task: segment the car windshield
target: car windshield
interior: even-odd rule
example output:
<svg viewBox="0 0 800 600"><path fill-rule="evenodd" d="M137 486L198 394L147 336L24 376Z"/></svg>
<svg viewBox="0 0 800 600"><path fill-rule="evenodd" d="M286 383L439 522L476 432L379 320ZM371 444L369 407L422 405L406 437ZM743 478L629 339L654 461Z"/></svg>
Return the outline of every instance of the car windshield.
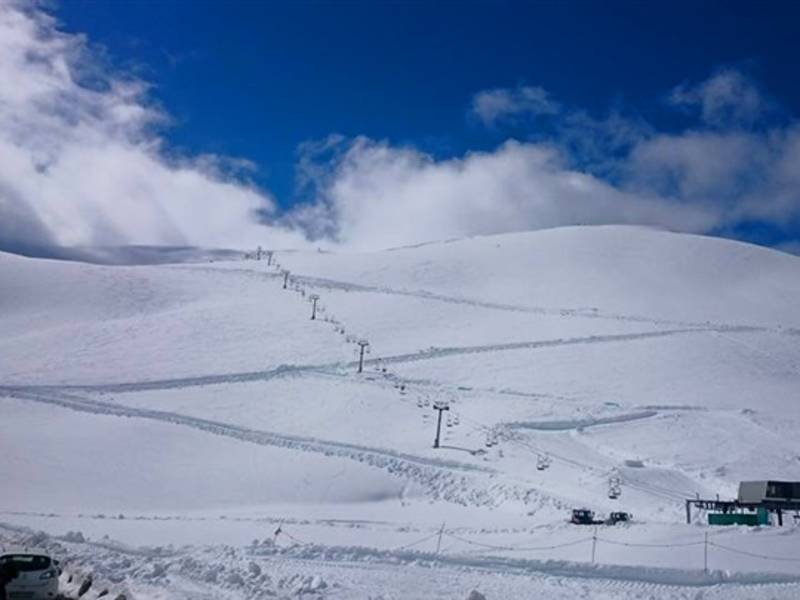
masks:
<svg viewBox="0 0 800 600"><path fill-rule="evenodd" d="M50 557L39 555L15 554L13 555L5 555L0 558L0 565L10 563L14 565L19 572L44 570L50 567L51 562Z"/></svg>

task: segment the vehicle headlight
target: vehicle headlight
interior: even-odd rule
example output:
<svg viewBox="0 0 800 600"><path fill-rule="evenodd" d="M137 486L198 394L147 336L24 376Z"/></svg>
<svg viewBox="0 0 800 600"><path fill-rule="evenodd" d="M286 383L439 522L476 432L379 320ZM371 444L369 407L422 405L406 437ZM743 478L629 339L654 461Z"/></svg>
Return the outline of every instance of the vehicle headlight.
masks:
<svg viewBox="0 0 800 600"><path fill-rule="evenodd" d="M41 580L45 580L53 578L56 574L52 571L48 571L41 574L39 579Z"/></svg>

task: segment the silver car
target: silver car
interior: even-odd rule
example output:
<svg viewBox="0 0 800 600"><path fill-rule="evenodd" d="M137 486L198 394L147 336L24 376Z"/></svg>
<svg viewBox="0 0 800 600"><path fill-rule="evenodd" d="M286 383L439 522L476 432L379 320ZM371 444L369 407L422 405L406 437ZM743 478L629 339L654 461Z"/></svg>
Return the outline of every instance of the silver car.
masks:
<svg viewBox="0 0 800 600"><path fill-rule="evenodd" d="M18 552L6 552L0 556L0 566L10 565L17 574L6 586L7 600L53 600L59 596L59 578L60 570L57 561L51 558L47 553L36 551L23 550Z"/></svg>

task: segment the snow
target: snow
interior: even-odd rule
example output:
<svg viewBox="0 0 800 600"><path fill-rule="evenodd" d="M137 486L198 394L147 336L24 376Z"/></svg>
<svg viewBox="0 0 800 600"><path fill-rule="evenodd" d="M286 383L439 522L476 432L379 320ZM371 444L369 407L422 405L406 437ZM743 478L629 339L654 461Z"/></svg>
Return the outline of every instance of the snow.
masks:
<svg viewBox="0 0 800 600"><path fill-rule="evenodd" d="M800 259L747 244L634 227L574 227L473 238L365 254L275 252L275 259L292 274L288 290L278 269L262 260L203 260L210 253L183 256L195 262L132 266L105 266L0 255L0 482L0 545L36 539L68 559L70 569L130 598L466 598L473 592L493 598L794 598L800 591L799 531L791 521L784 528L714 528L684 522L684 497L732 497L740 479L800 479L800 411L796 399L800 390ZM633 512L633 524L595 530L566 523L570 508ZM437 402L448 402L441 449L432 448ZM364 372L357 373L359 339L370 341ZM606 495L611 477L622 480L622 497L614 501ZM311 321L310 293L320 294L318 319ZM550 457L549 469L535 469L540 456Z"/></svg>

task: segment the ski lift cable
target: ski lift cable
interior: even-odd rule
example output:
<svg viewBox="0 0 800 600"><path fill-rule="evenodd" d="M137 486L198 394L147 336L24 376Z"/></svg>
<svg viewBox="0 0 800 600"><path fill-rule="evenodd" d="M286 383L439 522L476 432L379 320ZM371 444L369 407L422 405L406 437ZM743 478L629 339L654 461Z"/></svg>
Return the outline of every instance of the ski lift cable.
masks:
<svg viewBox="0 0 800 600"><path fill-rule="evenodd" d="M587 464L560 455L556 453L547 452L529 441L512 437L507 439L508 442L538 453L544 453L550 455L551 459L599 474L605 474L608 470L598 468L592 465ZM640 491L672 501L682 501L685 499L683 495L672 490L638 480L637 478L628 476L626 479L626 484L631 487ZM473 425L473 430L486 432L491 430L492 428L486 425L463 416L464 421Z"/></svg>
<svg viewBox="0 0 800 600"><path fill-rule="evenodd" d="M467 544L488 549L508 551L530 551L549 550L568 547L577 545L592 541L593 537L588 537L560 544L544 546L504 546L488 544L471 540L452 534L445 532L443 535Z"/></svg>
<svg viewBox="0 0 800 600"><path fill-rule="evenodd" d="M622 542L608 539L604 537L598 537L597 540L606 543L614 545L630 547L655 548L678 547L690 547L704 544L704 541L689 542L685 543L665 544L642 543Z"/></svg>
<svg viewBox="0 0 800 600"><path fill-rule="evenodd" d="M391 551L397 551L409 548L425 542L439 536L439 531L432 534L422 538L410 543L395 548Z"/></svg>
<svg viewBox="0 0 800 600"><path fill-rule="evenodd" d="M509 437L503 440L535 452L545 454L551 457L549 461L555 460L595 473L601 470L596 467L555 453L547 452L528 441L513 437ZM671 490L630 477L625 481L629 487L671 500L684 500L683 495ZM497 441L496 428L463 417L464 422L472 424L472 430L487 433L493 436L493 446ZM296 290L301 289L301 282L306 282L304 277L293 274L291 278ZM339 325L334 316L330 315L330 322ZM345 334L345 326L337 327L341 334ZM276 262L276 267L280 264Z"/></svg>
<svg viewBox="0 0 800 600"><path fill-rule="evenodd" d="M708 545L734 553L756 558L771 560L790 562L800 562L800 558L785 557L769 556L736 549L710 541L709 540Z"/></svg>

